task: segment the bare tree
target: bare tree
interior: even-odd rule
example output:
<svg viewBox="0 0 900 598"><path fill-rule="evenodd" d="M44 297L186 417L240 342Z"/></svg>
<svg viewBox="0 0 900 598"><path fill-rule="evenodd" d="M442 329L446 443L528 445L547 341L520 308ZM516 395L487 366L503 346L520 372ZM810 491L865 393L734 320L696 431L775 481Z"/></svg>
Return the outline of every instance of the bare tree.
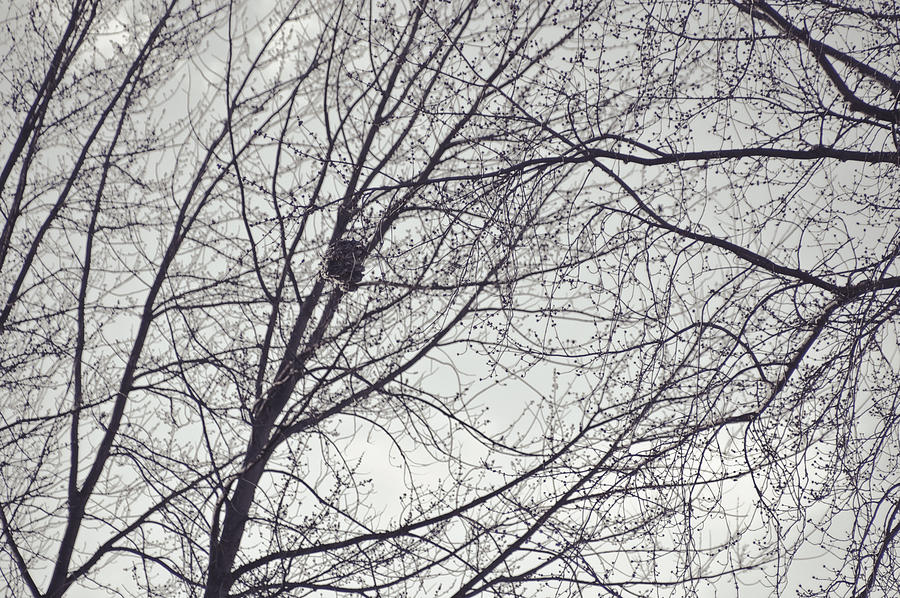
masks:
<svg viewBox="0 0 900 598"><path fill-rule="evenodd" d="M304 595L682 596L743 593L864 598L890 595L900 584L900 348L898 342L900 224L896 199L900 159L900 16L894 3L721 1L409 2L171 0L167 2L13 3L4 17L0 269L0 485L1 572L13 595L299 596Z"/></svg>

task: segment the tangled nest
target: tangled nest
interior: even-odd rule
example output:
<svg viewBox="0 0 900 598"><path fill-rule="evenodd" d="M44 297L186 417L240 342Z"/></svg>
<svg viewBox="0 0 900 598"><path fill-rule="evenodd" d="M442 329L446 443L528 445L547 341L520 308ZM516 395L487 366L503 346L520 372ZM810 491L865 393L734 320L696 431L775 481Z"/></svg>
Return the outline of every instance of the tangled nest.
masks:
<svg viewBox="0 0 900 598"><path fill-rule="evenodd" d="M363 265L366 255L366 248L360 241L346 239L342 239L330 246L323 265L322 276L340 285L343 290L348 291L356 290L358 283L362 280L364 272Z"/></svg>

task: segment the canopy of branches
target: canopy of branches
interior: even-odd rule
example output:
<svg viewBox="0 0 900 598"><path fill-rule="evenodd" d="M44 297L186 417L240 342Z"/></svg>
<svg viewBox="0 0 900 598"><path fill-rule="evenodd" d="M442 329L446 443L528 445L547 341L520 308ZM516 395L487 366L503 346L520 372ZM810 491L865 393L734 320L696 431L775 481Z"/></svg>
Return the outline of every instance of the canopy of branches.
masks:
<svg viewBox="0 0 900 598"><path fill-rule="evenodd" d="M891 597L900 585L900 10L895 0L399 0L67 0L13 0L0 7L0 580L13 596L374 596L617 597L776 595L863 598Z"/></svg>

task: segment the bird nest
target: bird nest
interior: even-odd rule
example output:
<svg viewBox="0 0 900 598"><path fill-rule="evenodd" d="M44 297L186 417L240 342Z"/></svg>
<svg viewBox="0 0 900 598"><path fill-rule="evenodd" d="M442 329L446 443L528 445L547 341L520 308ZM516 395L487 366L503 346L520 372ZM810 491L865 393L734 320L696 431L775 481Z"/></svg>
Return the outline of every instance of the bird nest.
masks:
<svg viewBox="0 0 900 598"><path fill-rule="evenodd" d="M366 255L365 246L359 241L343 239L330 246L329 250L326 255L322 270L322 276L336 283L345 291L351 291L356 290L358 283L362 280L364 272L363 265Z"/></svg>

